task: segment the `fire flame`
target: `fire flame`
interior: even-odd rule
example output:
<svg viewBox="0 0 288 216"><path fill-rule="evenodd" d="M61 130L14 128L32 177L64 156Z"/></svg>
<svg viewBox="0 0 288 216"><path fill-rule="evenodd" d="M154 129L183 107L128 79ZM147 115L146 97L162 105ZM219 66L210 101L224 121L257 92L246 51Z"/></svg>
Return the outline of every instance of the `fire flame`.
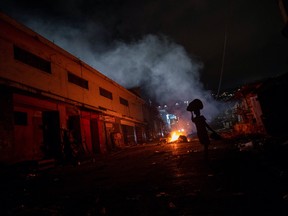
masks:
<svg viewBox="0 0 288 216"><path fill-rule="evenodd" d="M178 132L172 132L171 137L169 141L172 142L177 140L179 136Z"/></svg>
<svg viewBox="0 0 288 216"><path fill-rule="evenodd" d="M180 135L183 135L183 132L175 131L174 131L169 134L171 134L169 138L169 142L173 142L177 141Z"/></svg>

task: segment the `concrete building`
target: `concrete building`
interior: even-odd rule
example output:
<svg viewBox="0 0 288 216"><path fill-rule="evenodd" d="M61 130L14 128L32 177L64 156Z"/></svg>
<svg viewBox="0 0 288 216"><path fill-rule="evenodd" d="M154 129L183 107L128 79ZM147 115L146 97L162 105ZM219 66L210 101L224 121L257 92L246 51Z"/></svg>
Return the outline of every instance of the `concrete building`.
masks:
<svg viewBox="0 0 288 216"><path fill-rule="evenodd" d="M63 160L63 134L67 132L74 153L79 157L93 156L108 152L118 147L146 142L147 121L144 110L146 106L144 100L118 84L69 53L30 29L12 19L4 14L0 13L0 138L0 162L12 163L29 160L41 160L45 158L53 158L57 161Z"/></svg>

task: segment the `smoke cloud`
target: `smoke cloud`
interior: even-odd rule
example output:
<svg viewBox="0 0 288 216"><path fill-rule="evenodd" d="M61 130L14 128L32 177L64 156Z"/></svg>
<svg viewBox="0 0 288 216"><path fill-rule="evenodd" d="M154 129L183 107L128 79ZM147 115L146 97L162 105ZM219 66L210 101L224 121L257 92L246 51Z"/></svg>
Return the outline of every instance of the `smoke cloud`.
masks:
<svg viewBox="0 0 288 216"><path fill-rule="evenodd" d="M106 38L110 36L100 24L90 23L86 23L79 26L70 26L63 23L41 23L31 20L27 24L29 27L72 54L105 75L126 88L140 87L148 97L163 105L173 102L182 101L191 101L196 98L202 99L204 105L203 114L206 116L207 120L212 119L219 111L219 105L211 96L209 91L204 90L199 78L199 72L205 65L189 56L183 47L175 43L167 37L163 35L147 35L138 40L127 43L119 41L107 42ZM183 115L190 119L189 113L183 109Z"/></svg>

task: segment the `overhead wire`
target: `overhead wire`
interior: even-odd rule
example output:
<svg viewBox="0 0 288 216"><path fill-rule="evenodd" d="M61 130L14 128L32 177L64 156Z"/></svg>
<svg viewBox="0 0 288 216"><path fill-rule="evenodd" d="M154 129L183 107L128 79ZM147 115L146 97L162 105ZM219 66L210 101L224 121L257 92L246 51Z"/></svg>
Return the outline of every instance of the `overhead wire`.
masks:
<svg viewBox="0 0 288 216"><path fill-rule="evenodd" d="M220 73L218 87L216 97L218 99L220 92L221 89L223 76L225 63L226 55L227 46L228 36L228 20L230 20L231 19L227 19L230 17L231 11L231 1L227 0L228 3L230 3L230 4L226 4L228 5L227 10L227 15L226 13L227 18L225 19L225 23L224 36L223 49L221 63Z"/></svg>

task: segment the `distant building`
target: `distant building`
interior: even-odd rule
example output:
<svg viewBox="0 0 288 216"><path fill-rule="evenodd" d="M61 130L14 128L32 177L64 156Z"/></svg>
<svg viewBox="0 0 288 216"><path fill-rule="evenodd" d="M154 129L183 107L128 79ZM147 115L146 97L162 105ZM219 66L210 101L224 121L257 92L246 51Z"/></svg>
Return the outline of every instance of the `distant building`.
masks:
<svg viewBox="0 0 288 216"><path fill-rule="evenodd" d="M63 132L67 130L72 137L71 142L78 157L93 156L111 151L116 148L146 142L148 138L147 130L149 118L146 102L140 97L126 89L56 45L30 29L1 13L0 18L0 139L0 162L12 163L27 160L40 160L46 158L53 158L60 161L63 159Z"/></svg>
<svg viewBox="0 0 288 216"><path fill-rule="evenodd" d="M188 113L186 109L188 105L189 101L174 101L167 105L167 104L160 106L158 106L158 109L166 127L166 134L168 133L177 131L182 134L185 135L192 133L192 124L190 124L191 120L190 114Z"/></svg>
<svg viewBox="0 0 288 216"><path fill-rule="evenodd" d="M231 105L227 110L226 115L221 116L223 125L227 125L235 132L241 134L262 134L275 137L287 137L287 130L288 114L285 102L286 98L286 92L288 92L288 72L282 75L257 82L245 85L238 89L234 96L227 101Z"/></svg>

